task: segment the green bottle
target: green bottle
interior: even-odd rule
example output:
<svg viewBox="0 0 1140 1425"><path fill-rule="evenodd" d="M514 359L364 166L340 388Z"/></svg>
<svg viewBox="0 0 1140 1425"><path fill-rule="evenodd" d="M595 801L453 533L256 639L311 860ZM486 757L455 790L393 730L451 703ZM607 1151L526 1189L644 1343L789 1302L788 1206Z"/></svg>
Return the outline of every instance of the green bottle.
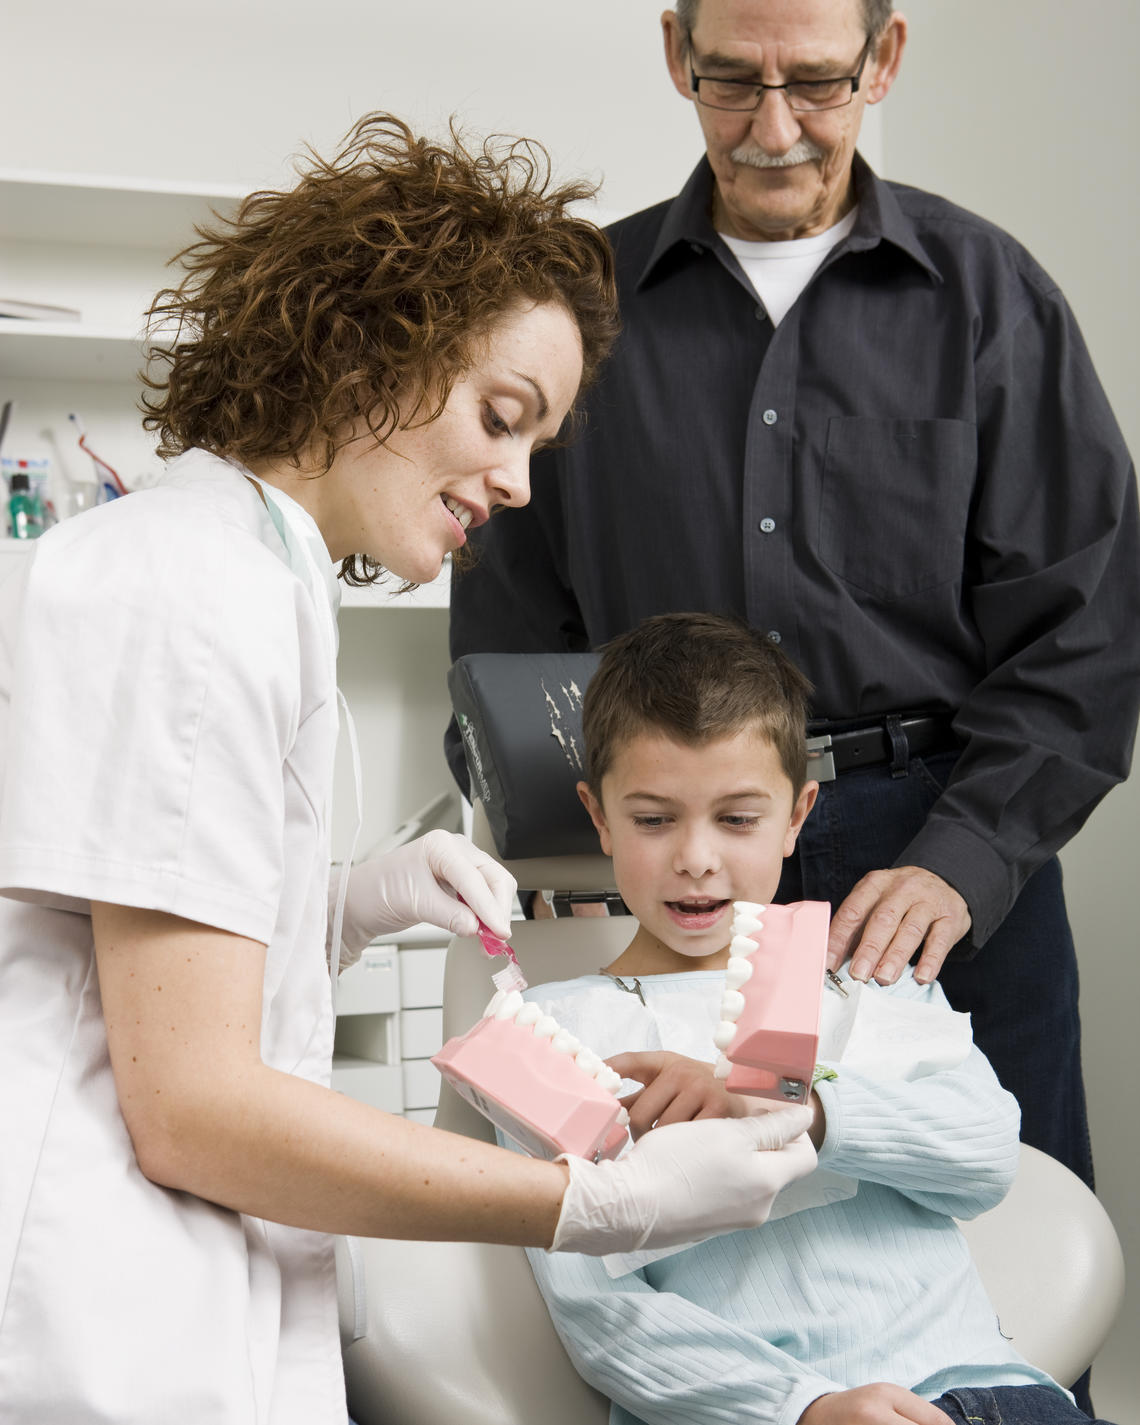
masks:
<svg viewBox="0 0 1140 1425"><path fill-rule="evenodd" d="M17 539L35 539L44 531L39 503L31 492L29 475L16 471L10 478L9 518L12 536Z"/></svg>

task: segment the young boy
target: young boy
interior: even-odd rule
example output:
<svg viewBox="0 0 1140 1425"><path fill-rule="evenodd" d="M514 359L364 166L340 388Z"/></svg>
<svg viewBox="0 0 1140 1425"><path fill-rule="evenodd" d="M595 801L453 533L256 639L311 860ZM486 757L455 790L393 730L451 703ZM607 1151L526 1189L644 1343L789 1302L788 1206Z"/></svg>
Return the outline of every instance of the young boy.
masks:
<svg viewBox="0 0 1140 1425"><path fill-rule="evenodd" d="M909 971L892 987L856 983L842 972L843 989L824 989L819 1079L811 1097L818 1172L781 1193L767 1225L678 1251L607 1260L530 1251L532 1267L560 1335L582 1376L612 1399L611 1425L760 1421L781 1425L944 1425L948 1421L1088 1423L1059 1386L1020 1357L1004 1336L953 1217L971 1218L1002 1199L1017 1166L1018 1109L970 1038L968 1017L951 1012L938 985L918 985ZM623 955L597 974L534 988L527 994L640 1088L628 1101L635 1136L663 1123L708 1116L755 1114L775 1105L729 1094L711 1072L735 899L768 903L818 790L805 776L805 679L764 636L712 615L654 617L608 645L586 695L584 719L588 780L578 786L638 929Z"/></svg>

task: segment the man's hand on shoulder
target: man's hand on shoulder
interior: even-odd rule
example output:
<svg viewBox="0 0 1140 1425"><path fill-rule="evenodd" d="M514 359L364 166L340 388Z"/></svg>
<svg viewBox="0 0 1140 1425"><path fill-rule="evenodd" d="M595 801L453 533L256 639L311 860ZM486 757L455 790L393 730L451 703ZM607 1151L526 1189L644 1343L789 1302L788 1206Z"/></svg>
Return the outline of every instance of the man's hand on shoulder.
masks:
<svg viewBox="0 0 1140 1425"><path fill-rule="evenodd" d="M885 1383L877 1383L820 1397L800 1415L798 1425L904 1425L949 1425L950 1418L940 1409L902 1387Z"/></svg>
<svg viewBox="0 0 1140 1425"><path fill-rule="evenodd" d="M906 866L871 872L860 880L834 914L829 940L828 963L833 971L850 956L852 978L859 980L875 979L881 984L894 984L920 944L924 947L915 969L915 979L924 984L936 979L949 952L968 931L972 920L964 898L941 878L922 867Z"/></svg>

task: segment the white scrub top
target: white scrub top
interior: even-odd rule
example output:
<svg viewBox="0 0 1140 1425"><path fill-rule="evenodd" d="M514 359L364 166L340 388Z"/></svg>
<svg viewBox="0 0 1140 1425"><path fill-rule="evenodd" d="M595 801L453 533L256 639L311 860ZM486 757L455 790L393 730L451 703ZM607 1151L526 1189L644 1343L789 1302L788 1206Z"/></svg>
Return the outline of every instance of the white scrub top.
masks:
<svg viewBox="0 0 1140 1425"><path fill-rule="evenodd" d="M260 1047L265 1064L323 1084L329 1081L333 1029L325 954L330 807L336 728L334 573L315 525L295 503L271 490L272 513L237 466L195 450L174 461L161 484L61 524L40 539L27 567L0 588L0 1415L7 1425L182 1425L345 1425L332 1239L244 1216L147 1181L139 1170L116 1098L100 1004L89 912L90 900L157 909L267 943Z"/></svg>

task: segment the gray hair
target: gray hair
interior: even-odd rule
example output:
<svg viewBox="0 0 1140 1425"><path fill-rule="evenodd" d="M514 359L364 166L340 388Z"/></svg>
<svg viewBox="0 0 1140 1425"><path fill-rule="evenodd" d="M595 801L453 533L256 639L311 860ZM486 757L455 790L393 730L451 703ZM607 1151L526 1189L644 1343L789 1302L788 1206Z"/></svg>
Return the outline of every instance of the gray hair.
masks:
<svg viewBox="0 0 1140 1425"><path fill-rule="evenodd" d="M863 11L865 32L869 40L876 42L885 29L894 9L893 0L859 0ZM691 34L697 19L699 0L675 0L675 10L681 29L686 40Z"/></svg>

